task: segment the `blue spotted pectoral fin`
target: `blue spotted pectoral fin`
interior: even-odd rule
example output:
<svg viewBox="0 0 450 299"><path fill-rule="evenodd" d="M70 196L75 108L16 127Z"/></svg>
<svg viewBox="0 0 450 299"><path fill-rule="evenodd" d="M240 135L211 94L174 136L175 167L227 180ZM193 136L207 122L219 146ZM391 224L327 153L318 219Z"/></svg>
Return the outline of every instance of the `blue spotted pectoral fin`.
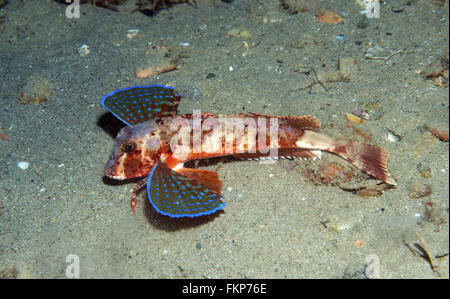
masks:
<svg viewBox="0 0 450 299"><path fill-rule="evenodd" d="M135 86L123 89L117 90L103 97L101 101L102 106L103 106L123 122L129 126L166 116L171 116L176 115L178 104L179 104L180 96L176 95L173 88L160 85L151 85L149 86Z"/></svg>
<svg viewBox="0 0 450 299"><path fill-rule="evenodd" d="M223 208L225 205L220 194L213 191L189 177L183 175L172 170L168 167L163 162L159 162L150 173L147 186L147 190L149 199L156 211L164 215L176 218L183 217L196 217L211 214Z"/></svg>

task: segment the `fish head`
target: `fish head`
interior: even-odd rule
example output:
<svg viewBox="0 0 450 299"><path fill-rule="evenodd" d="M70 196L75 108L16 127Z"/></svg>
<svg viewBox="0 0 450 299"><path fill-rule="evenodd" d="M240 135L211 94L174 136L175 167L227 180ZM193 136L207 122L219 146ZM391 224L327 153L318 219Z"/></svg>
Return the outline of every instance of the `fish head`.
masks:
<svg viewBox="0 0 450 299"><path fill-rule="evenodd" d="M152 169L159 159L158 153L161 147L161 141L157 124L154 120L122 128L117 135L116 139L108 161L105 166L105 173L110 178L120 180L129 179L146 176L150 173Z"/></svg>

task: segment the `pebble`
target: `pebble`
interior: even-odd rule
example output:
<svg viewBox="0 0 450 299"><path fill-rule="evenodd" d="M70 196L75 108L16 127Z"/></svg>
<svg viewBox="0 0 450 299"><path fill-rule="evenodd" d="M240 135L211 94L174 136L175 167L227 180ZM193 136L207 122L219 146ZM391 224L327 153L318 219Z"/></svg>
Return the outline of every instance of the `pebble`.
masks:
<svg viewBox="0 0 450 299"><path fill-rule="evenodd" d="M398 142L400 139L397 135L390 131L388 131L387 138L388 141L391 142Z"/></svg>
<svg viewBox="0 0 450 299"><path fill-rule="evenodd" d="M238 28L234 28L228 31L227 30L227 35L231 37L251 38L251 34L247 31L249 30Z"/></svg>
<svg viewBox="0 0 450 299"><path fill-rule="evenodd" d="M349 229L352 227L351 223L343 222L331 222L327 224L331 231L339 232L344 231Z"/></svg>
<svg viewBox="0 0 450 299"><path fill-rule="evenodd" d="M138 29L128 29L126 34L127 38L131 39L135 38L140 34L140 30Z"/></svg>
<svg viewBox="0 0 450 299"><path fill-rule="evenodd" d="M210 238L212 235L209 231L205 230L206 231L202 231L200 234L200 238L201 237L205 239Z"/></svg>
<svg viewBox="0 0 450 299"><path fill-rule="evenodd" d="M369 22L367 17L365 16L363 16L359 22L357 24L357 28L362 29L364 29L368 27L369 26Z"/></svg>
<svg viewBox="0 0 450 299"><path fill-rule="evenodd" d="M29 162L23 161L20 162L19 163L18 161L17 166L20 168L24 170L28 169L29 167Z"/></svg>
<svg viewBox="0 0 450 299"><path fill-rule="evenodd" d="M89 50L89 46L86 44L84 44L78 48L77 51L78 52L80 56L87 56L91 51Z"/></svg>

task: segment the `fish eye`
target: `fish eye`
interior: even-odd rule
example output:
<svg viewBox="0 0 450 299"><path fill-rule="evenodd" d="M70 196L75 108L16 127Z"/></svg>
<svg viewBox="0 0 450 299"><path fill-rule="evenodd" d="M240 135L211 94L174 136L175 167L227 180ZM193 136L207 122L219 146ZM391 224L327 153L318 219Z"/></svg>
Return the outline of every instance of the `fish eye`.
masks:
<svg viewBox="0 0 450 299"><path fill-rule="evenodd" d="M121 150L126 153L129 153L135 150L136 146L136 144L131 142L127 143L123 143L121 146Z"/></svg>

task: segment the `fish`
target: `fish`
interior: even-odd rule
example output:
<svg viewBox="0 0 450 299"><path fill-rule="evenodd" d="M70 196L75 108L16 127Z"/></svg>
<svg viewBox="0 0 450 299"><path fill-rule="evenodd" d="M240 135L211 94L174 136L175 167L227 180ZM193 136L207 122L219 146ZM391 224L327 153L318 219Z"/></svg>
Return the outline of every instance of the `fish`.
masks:
<svg viewBox="0 0 450 299"><path fill-rule="evenodd" d="M321 158L323 151L334 154L346 160L367 174L390 185L397 185L387 170L387 161L389 154L386 150L377 146L350 140L336 139L319 133L320 123L315 117L307 115L297 116L276 116L254 113L240 113L221 115L196 111L190 114L178 114L177 110L181 97L172 87L157 84L145 86L133 86L115 91L101 98L101 105L126 125L118 133L105 168L106 177L117 180L140 179L133 189L131 204L133 215L137 202L137 192L147 184L148 199L155 210L159 213L173 218L196 217L213 214L226 207L222 193L222 183L217 172L195 168L184 167L186 162L225 156L250 160L274 160L282 158L314 159Z"/></svg>

